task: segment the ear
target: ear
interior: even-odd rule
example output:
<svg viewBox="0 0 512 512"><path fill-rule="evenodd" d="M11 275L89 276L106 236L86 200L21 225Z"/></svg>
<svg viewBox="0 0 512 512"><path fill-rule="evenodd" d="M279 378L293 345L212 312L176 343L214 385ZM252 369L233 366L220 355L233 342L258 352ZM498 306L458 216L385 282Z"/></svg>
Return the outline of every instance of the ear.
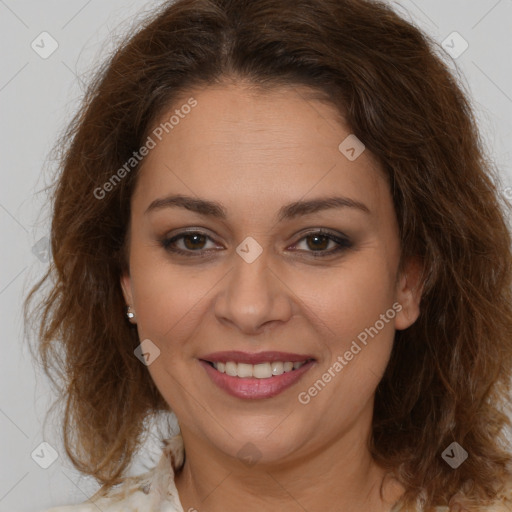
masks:
<svg viewBox="0 0 512 512"><path fill-rule="evenodd" d="M403 269L399 275L397 280L396 299L402 308L397 314L395 318L395 329L400 330L408 328L416 321L420 313L420 303L423 290L423 278L422 280L423 266L421 260L417 257L413 257L405 264Z"/></svg>
<svg viewBox="0 0 512 512"><path fill-rule="evenodd" d="M131 283L131 278L128 273L124 273L121 277L120 282L125 302L129 306L133 305L133 297Z"/></svg>

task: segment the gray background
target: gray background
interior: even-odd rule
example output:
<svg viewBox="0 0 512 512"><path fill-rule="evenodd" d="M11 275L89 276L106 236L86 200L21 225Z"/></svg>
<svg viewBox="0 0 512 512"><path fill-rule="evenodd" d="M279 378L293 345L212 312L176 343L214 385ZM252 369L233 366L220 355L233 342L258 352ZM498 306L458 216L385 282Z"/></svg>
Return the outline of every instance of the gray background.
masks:
<svg viewBox="0 0 512 512"><path fill-rule="evenodd" d="M84 89L82 85L96 65L108 55L119 36L132 29L133 23L161 1L153 2L110 0L52 0L40 1L0 0L1 71L0 75L1 149L0 225L1 243L0 290L0 320L4 330L0 363L0 511L38 511L54 505L82 502L97 488L93 481L78 474L66 458L59 440L58 424L55 419L43 425L45 415L53 396L46 379L32 362L22 324L21 303L28 289L43 273L48 263L45 250L49 227L47 215L40 215L46 199L43 190L53 167L47 159L50 149L76 108ZM466 51L456 58L448 57L473 102L487 149L501 171L502 186L512 200L512 65L510 56L512 20L512 0L402 0L394 3L398 11L428 32L440 45L446 40L453 53L462 51L465 39L469 45ZM156 457L158 432L154 431L148 442L147 455L138 459L131 472L139 472ZM58 44L56 51L45 60L30 46L34 40L40 53L51 49L51 40L39 34L46 30ZM38 447L44 441L50 443L59 457L45 470L37 464L51 461L51 449ZM451 35L455 30L463 39Z"/></svg>

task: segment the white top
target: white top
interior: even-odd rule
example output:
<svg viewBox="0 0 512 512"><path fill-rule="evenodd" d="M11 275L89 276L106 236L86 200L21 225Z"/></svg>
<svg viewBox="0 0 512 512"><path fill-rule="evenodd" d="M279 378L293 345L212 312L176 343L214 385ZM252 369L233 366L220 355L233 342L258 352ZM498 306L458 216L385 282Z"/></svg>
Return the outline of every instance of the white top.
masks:
<svg viewBox="0 0 512 512"><path fill-rule="evenodd" d="M49 512L113 512L184 512L178 496L178 492L174 482L174 473L182 466L184 459L184 450L182 436L179 434L169 440L165 440L162 454L158 463L154 468L138 476L125 478L121 484L109 490L105 496L97 497L93 496L89 501L75 505L54 507L45 512Z"/></svg>
<svg viewBox="0 0 512 512"><path fill-rule="evenodd" d="M164 440L164 447L158 464L152 469L138 476L125 478L121 484L109 490L107 494L101 497L94 496L88 501L80 504L50 508L46 512L99 512L97 511L107 512L185 512L180 502L177 489L174 482L174 473L183 466L184 456L183 438L179 434L170 439ZM512 485L500 496L501 502L495 506L478 509L482 512L512 512ZM437 507L435 512L449 512L448 507ZM401 512L401 507L396 504L390 512Z"/></svg>

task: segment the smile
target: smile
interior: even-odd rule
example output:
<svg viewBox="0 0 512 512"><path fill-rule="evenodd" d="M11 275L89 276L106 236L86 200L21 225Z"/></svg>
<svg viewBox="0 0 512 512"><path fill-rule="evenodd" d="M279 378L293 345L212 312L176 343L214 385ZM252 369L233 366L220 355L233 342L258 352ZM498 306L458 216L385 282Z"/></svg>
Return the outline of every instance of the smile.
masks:
<svg viewBox="0 0 512 512"><path fill-rule="evenodd" d="M308 355L290 354L274 352L268 352L253 354L238 352L223 352L221 353L211 354L199 360L210 379L217 387L234 397L245 399L261 399L275 397L299 381L304 374L315 364L316 360Z"/></svg>

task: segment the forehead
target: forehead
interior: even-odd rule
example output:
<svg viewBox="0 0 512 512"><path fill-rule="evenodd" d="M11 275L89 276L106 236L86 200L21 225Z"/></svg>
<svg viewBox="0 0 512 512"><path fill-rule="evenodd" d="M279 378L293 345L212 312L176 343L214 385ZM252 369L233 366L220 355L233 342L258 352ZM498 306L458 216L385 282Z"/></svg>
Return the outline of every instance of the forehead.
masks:
<svg viewBox="0 0 512 512"><path fill-rule="evenodd" d="M293 201L306 195L312 196L335 192L357 199L378 203L387 184L379 165L367 150L352 161L338 147L346 140L353 141L353 135L337 110L331 105L313 98L307 89L298 87L275 89L263 92L238 85L225 85L196 90L184 95L163 115L150 134L155 144L143 162L134 199L147 204L162 194L179 192L203 197L220 198L243 205L263 207Z"/></svg>

